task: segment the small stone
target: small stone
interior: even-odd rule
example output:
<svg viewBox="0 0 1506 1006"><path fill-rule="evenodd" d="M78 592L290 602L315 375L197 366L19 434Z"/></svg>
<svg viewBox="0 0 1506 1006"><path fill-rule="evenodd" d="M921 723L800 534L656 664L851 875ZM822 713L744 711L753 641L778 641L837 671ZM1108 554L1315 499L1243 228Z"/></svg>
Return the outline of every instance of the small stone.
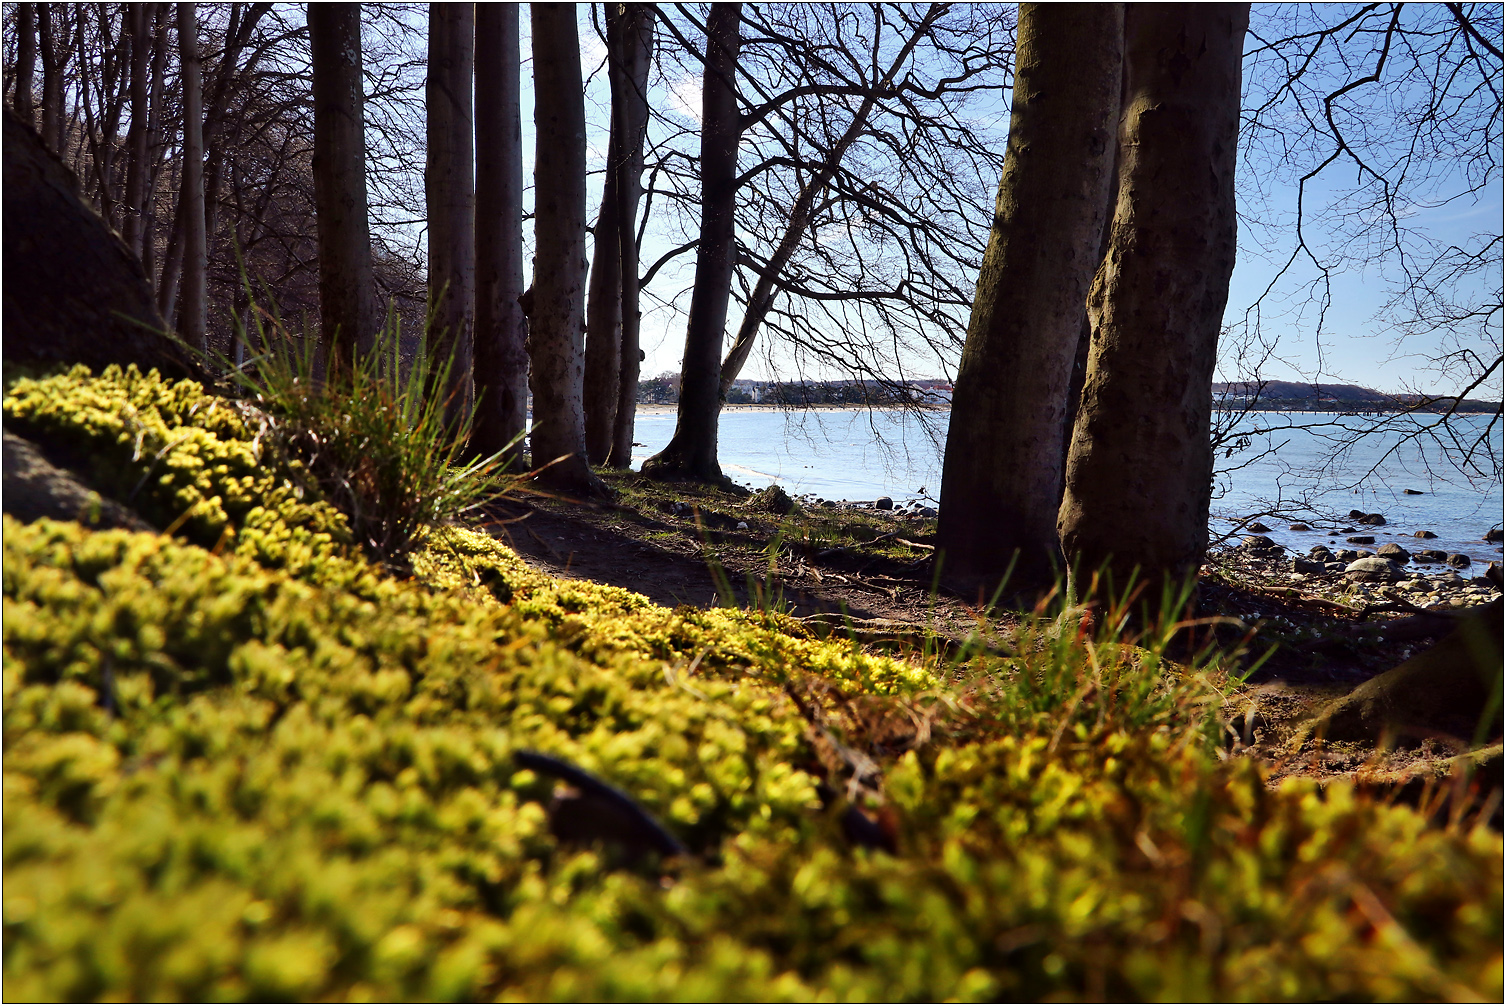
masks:
<svg viewBox="0 0 1506 1006"><path fill-rule="evenodd" d="M1345 575L1351 580L1357 582L1394 582L1402 578L1402 570L1397 564L1386 558L1376 556L1356 559L1345 568Z"/></svg>
<svg viewBox="0 0 1506 1006"><path fill-rule="evenodd" d="M1353 544L1361 544L1363 545L1374 544L1375 540L1374 536L1366 535L1356 535L1345 538L1347 542Z"/></svg>
<svg viewBox="0 0 1506 1006"><path fill-rule="evenodd" d="M1324 563L1325 570L1330 573L1343 573L1346 563L1337 560Z"/></svg>
<svg viewBox="0 0 1506 1006"><path fill-rule="evenodd" d="M1259 522L1253 522L1247 526L1246 530L1253 534L1264 534L1269 533L1272 529Z"/></svg>
<svg viewBox="0 0 1506 1006"><path fill-rule="evenodd" d="M888 511L894 509L894 503L891 497L881 497L876 500L874 505L876 509Z"/></svg>
<svg viewBox="0 0 1506 1006"><path fill-rule="evenodd" d="M749 525L744 521L737 523L737 530L749 530Z"/></svg>
<svg viewBox="0 0 1506 1006"><path fill-rule="evenodd" d="M1373 557L1376 553L1362 549L1357 552L1357 558L1366 558Z"/></svg>
<svg viewBox="0 0 1506 1006"><path fill-rule="evenodd" d="M1244 546L1253 551L1267 551L1281 548L1273 540L1264 535L1247 535L1241 539Z"/></svg>
<svg viewBox="0 0 1506 1006"><path fill-rule="evenodd" d="M1503 539L1503 532L1501 528L1492 528L1485 533L1482 540L1489 543L1500 543Z"/></svg>
<svg viewBox="0 0 1506 1006"><path fill-rule="evenodd" d="M1293 532L1304 532L1312 530L1306 523L1296 523L1289 526L1289 530Z"/></svg>
<svg viewBox="0 0 1506 1006"><path fill-rule="evenodd" d="M1381 526L1387 523L1385 517L1378 513L1372 513L1359 518L1359 523L1375 526Z"/></svg>
<svg viewBox="0 0 1506 1006"><path fill-rule="evenodd" d="M1348 518L1351 520L1362 520L1365 516L1364 512L1356 509L1354 509L1348 512Z"/></svg>
<svg viewBox="0 0 1506 1006"><path fill-rule="evenodd" d="M1421 539L1434 539L1438 537L1434 532L1426 530L1420 530L1413 533L1413 537Z"/></svg>
<svg viewBox="0 0 1506 1006"><path fill-rule="evenodd" d="M1336 554L1336 560L1347 564L1354 561L1360 557L1357 551L1350 549L1341 549Z"/></svg>
<svg viewBox="0 0 1506 1006"><path fill-rule="evenodd" d="M1490 579L1497 590L1501 589L1503 576L1502 564L1496 560L1488 564L1485 574L1486 578Z"/></svg>
<svg viewBox="0 0 1506 1006"><path fill-rule="evenodd" d="M1405 495L1421 495L1425 494L1424 492L1408 488L1403 490Z"/></svg>
<svg viewBox="0 0 1506 1006"><path fill-rule="evenodd" d="M1493 580L1486 576L1478 576L1470 579L1469 582L1472 588L1478 588L1480 592L1485 592L1493 589L1495 585Z"/></svg>
<svg viewBox="0 0 1506 1006"><path fill-rule="evenodd" d="M1410 553L1399 545L1394 543L1388 543L1381 546L1377 549L1377 554L1384 557L1389 558L1399 563L1406 563L1410 558Z"/></svg>
<svg viewBox="0 0 1506 1006"><path fill-rule="evenodd" d="M1323 562L1331 562L1336 561L1336 556L1325 546L1320 545L1314 547L1309 554L1314 561Z"/></svg>
<svg viewBox="0 0 1506 1006"><path fill-rule="evenodd" d="M1447 555L1446 563L1456 569L1466 568L1471 565L1471 560L1469 556L1461 553Z"/></svg>
<svg viewBox="0 0 1506 1006"><path fill-rule="evenodd" d="M1412 554L1412 561L1419 563L1441 563L1446 561L1448 554L1440 550L1428 549L1426 550L1420 550Z"/></svg>
<svg viewBox="0 0 1506 1006"><path fill-rule="evenodd" d="M1292 560L1292 572L1299 574L1321 574L1326 572L1326 565L1322 562L1297 557Z"/></svg>

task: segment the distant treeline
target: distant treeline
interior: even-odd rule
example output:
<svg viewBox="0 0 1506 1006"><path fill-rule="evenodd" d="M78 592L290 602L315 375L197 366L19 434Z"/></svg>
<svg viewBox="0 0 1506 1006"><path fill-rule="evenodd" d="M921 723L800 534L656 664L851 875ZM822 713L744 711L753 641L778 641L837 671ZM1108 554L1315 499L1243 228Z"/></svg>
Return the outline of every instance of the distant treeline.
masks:
<svg viewBox="0 0 1506 1006"><path fill-rule="evenodd" d="M768 382L738 381L728 390L726 404L764 404L784 406L861 405L948 404L952 385L944 381L903 382L889 383L875 381L848 380L813 382ZM637 401L641 404L677 404L680 388L679 375L667 373L654 378L639 381Z"/></svg>
<svg viewBox="0 0 1506 1006"><path fill-rule="evenodd" d="M1408 393L1390 394L1361 386L1342 384L1308 384L1284 381L1214 383L1213 392L1215 405L1251 408L1255 411L1301 411L1347 413L1352 412L1451 411L1465 413L1494 413L1500 411L1501 403L1471 399L1459 400Z"/></svg>

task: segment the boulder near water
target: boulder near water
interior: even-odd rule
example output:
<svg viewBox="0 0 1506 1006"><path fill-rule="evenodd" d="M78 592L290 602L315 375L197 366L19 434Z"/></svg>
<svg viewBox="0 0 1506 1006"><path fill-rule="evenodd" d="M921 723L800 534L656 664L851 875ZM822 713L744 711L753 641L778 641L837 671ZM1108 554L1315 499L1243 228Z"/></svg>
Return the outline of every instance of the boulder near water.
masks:
<svg viewBox="0 0 1506 1006"><path fill-rule="evenodd" d="M1406 563L1410 558L1410 553L1399 545L1394 543L1388 543L1381 546L1377 549L1377 554L1382 557L1388 558L1399 563Z"/></svg>
<svg viewBox="0 0 1506 1006"><path fill-rule="evenodd" d="M1345 575L1351 580L1357 582L1394 582L1402 578L1402 568L1392 560L1378 556L1354 559L1345 569Z"/></svg>
<svg viewBox="0 0 1506 1006"><path fill-rule="evenodd" d="M1433 532L1428 530L1420 530L1413 533L1413 537L1421 539L1436 539L1437 535Z"/></svg>

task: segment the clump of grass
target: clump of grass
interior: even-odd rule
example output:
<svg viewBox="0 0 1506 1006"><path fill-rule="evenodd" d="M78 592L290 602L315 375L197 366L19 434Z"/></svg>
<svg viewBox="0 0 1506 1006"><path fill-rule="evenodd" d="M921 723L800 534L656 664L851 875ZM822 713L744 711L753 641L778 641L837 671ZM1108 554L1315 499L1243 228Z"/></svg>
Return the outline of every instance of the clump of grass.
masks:
<svg viewBox="0 0 1506 1006"><path fill-rule="evenodd" d="M250 315L260 351L254 351L249 330L237 324L245 362L220 361L231 387L261 411L273 447L301 463L296 469L312 489L347 515L355 540L388 568L405 569L408 556L433 528L447 525L504 495L526 477L507 472L507 449L482 458L468 455L472 415L455 415L440 389L448 388L454 355L435 359L427 351L427 331L410 360L401 354L401 322L392 311L369 351L358 352L348 366L325 368L312 338L292 336L276 311L253 307Z"/></svg>

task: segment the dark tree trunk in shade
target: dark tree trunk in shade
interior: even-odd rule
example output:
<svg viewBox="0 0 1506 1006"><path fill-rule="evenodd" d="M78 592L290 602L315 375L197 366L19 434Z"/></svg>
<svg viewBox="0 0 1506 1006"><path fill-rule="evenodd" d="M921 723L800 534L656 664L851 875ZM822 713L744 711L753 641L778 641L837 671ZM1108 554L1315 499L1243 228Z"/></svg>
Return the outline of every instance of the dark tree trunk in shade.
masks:
<svg viewBox="0 0 1506 1006"><path fill-rule="evenodd" d="M1059 561L1056 522L1061 493L1066 411L1073 363L1086 315L1085 299L1098 264L1098 251L1108 210L1121 91L1124 6L1120 5L1024 4L1020 13L1016 71L1008 145L994 216L954 392L943 477L937 542L945 581L964 592L992 594L1014 561L1013 587L1033 588L1049 582Z"/></svg>
<svg viewBox="0 0 1506 1006"><path fill-rule="evenodd" d="M1092 327L1086 378L1067 462L1065 493L1059 518L1063 549L1084 573L1106 564L1120 590L1134 570L1153 581L1196 573L1206 551L1212 460L1210 441L1211 379L1236 248L1234 176L1241 92L1241 54L1250 8L1241 4L1135 4L1126 12L1126 79L1117 194L1107 254L1094 281L1088 304Z"/></svg>
<svg viewBox="0 0 1506 1006"><path fill-rule="evenodd" d="M636 235L643 163L643 146L648 117L647 82L653 47L654 9L649 3L608 4L609 45L620 56L612 63L613 129L624 137L617 188L617 241L621 262L621 347L619 355L617 399L608 466L625 469L631 465L640 360L639 258Z"/></svg>
<svg viewBox="0 0 1506 1006"><path fill-rule="evenodd" d="M35 6L43 75L41 115L41 137L50 149L61 153L58 138L62 125L63 78L57 34L61 29L58 6L50 3L40 3Z"/></svg>
<svg viewBox="0 0 1506 1006"><path fill-rule="evenodd" d="M523 182L520 95L521 91L518 5L482 4L476 11L475 93L477 158L476 233L476 315L474 372L477 398L471 445L483 457L501 450L523 434L527 416L527 375L526 322L519 298L523 292L522 214ZM511 468L521 465L521 441L512 453Z"/></svg>
<svg viewBox="0 0 1506 1006"><path fill-rule="evenodd" d="M690 307L676 430L668 446L644 463L643 472L657 478L720 482L723 478L717 457L717 427L721 403L719 382L734 259L735 184L740 126L735 79L740 40L741 3L713 3L707 22L707 58L704 78L700 168L702 213L694 285Z"/></svg>
<svg viewBox="0 0 1506 1006"><path fill-rule="evenodd" d="M426 95L427 133L426 193L429 249L429 295L434 319L429 352L436 361L452 360L448 386L435 391L446 396L448 417L457 422L471 413L472 395L475 268L472 78L474 42L473 4L433 3L429 5L429 51Z"/></svg>
<svg viewBox="0 0 1506 1006"><path fill-rule="evenodd" d="M620 202L618 196L622 140L614 113L608 148L608 157L601 204L596 223L588 286L583 387L587 457L592 464L604 464L610 451L612 431L616 416L621 347L622 265L618 236ZM609 20L609 61L611 28ZM608 3L609 11L617 5Z"/></svg>
<svg viewBox="0 0 1506 1006"><path fill-rule="evenodd" d="M568 4L533 4L531 9L536 131L535 219L536 245L532 306L529 322L530 383L533 394L532 462L535 467L548 466L539 478L543 484L560 492L600 496L606 489L586 464L583 399L586 190L585 115L575 7Z"/></svg>
<svg viewBox="0 0 1506 1006"><path fill-rule="evenodd" d="M351 364L358 354L371 351L377 327L365 170L364 103L360 4L310 4L308 13L313 69L314 132L314 178L319 254L319 294L323 351L332 371Z"/></svg>
<svg viewBox="0 0 1506 1006"><path fill-rule="evenodd" d="M127 245L136 255L141 256L145 226L146 185L150 112L149 84L152 53L151 5L140 3L127 4L127 29L130 40L130 88L129 95L130 125L127 135L127 162L122 234Z"/></svg>
<svg viewBox="0 0 1506 1006"><path fill-rule="evenodd" d="M18 5L17 19L18 33L15 93L13 103L14 110L23 123L35 128L34 76L36 57L36 33L35 4L24 3Z"/></svg>
<svg viewBox="0 0 1506 1006"><path fill-rule="evenodd" d="M207 244L205 210L202 88L195 5L181 2L177 7L177 23L183 84L184 133L183 148L184 163L180 199L180 214L182 218L182 274L178 331L188 345L207 353Z"/></svg>

